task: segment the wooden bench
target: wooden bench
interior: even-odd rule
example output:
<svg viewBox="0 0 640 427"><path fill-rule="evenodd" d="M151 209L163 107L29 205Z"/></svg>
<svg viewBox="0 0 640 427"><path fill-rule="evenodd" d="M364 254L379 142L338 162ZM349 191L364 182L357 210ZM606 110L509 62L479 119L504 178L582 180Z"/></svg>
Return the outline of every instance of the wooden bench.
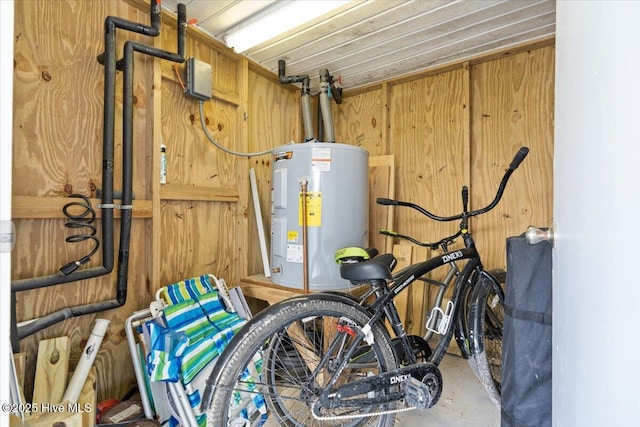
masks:
<svg viewBox="0 0 640 427"><path fill-rule="evenodd" d="M244 296L264 301L270 305L288 298L304 294L303 289L292 288L272 283L271 278L267 278L262 274L256 274L241 279L240 286ZM367 285L337 290L343 292L358 295L362 295L369 287Z"/></svg>

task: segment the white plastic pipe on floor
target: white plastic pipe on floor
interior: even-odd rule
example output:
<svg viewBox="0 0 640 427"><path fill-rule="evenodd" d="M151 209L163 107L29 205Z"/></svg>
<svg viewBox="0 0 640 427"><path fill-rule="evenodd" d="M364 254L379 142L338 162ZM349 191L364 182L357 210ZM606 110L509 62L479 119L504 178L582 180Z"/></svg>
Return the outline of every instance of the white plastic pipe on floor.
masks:
<svg viewBox="0 0 640 427"><path fill-rule="evenodd" d="M77 403L80 393L87 378L90 369L93 364L97 353L110 322L109 320L103 319L96 319L94 327L85 347L72 377L62 398L62 402Z"/></svg>

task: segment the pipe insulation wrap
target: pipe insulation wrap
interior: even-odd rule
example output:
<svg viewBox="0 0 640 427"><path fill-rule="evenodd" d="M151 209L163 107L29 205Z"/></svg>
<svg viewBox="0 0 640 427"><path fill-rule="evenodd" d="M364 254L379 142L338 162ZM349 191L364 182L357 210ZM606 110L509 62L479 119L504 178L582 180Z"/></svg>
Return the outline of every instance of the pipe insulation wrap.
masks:
<svg viewBox="0 0 640 427"><path fill-rule="evenodd" d="M301 105L303 124L305 136L305 142L313 141L315 138L311 108L310 97L310 93L304 93L301 98Z"/></svg>
<svg viewBox="0 0 640 427"><path fill-rule="evenodd" d="M331 108L329 96L329 87L328 82L321 82L319 98L320 107L323 121L324 129L324 142L335 143L335 135L333 121L331 112Z"/></svg>

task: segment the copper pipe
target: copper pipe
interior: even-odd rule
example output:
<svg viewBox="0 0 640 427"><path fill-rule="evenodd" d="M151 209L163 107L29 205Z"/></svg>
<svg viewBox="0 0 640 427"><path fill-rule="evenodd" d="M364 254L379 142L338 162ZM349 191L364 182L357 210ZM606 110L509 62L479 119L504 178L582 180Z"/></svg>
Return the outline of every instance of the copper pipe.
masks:
<svg viewBox="0 0 640 427"><path fill-rule="evenodd" d="M301 191L300 195L301 199L302 232L303 260L303 291L305 294L309 293L308 267L307 244L307 195L308 181L303 179L300 182Z"/></svg>

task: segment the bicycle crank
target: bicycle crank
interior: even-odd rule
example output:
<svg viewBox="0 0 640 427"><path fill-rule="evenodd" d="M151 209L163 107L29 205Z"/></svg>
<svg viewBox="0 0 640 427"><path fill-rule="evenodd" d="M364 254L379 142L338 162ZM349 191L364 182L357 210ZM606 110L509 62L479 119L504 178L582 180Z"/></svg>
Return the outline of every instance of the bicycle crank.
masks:
<svg viewBox="0 0 640 427"><path fill-rule="evenodd" d="M436 404L442 392L442 377L438 367L430 363L419 363L368 377L339 386L330 391L326 391L313 406L313 417L320 420L368 417L414 409L428 409ZM377 412L370 412L371 405L383 405L404 400L408 408L388 409ZM354 411L348 415L334 415L322 416L323 411L346 410ZM369 408L361 413L357 412L358 408Z"/></svg>
<svg viewBox="0 0 640 427"><path fill-rule="evenodd" d="M428 373L423 377L422 382L413 377L404 382L405 394L405 402L408 406L412 406L419 410L425 410L434 406L438 401L442 393L442 376L438 368L434 365L430 365Z"/></svg>

